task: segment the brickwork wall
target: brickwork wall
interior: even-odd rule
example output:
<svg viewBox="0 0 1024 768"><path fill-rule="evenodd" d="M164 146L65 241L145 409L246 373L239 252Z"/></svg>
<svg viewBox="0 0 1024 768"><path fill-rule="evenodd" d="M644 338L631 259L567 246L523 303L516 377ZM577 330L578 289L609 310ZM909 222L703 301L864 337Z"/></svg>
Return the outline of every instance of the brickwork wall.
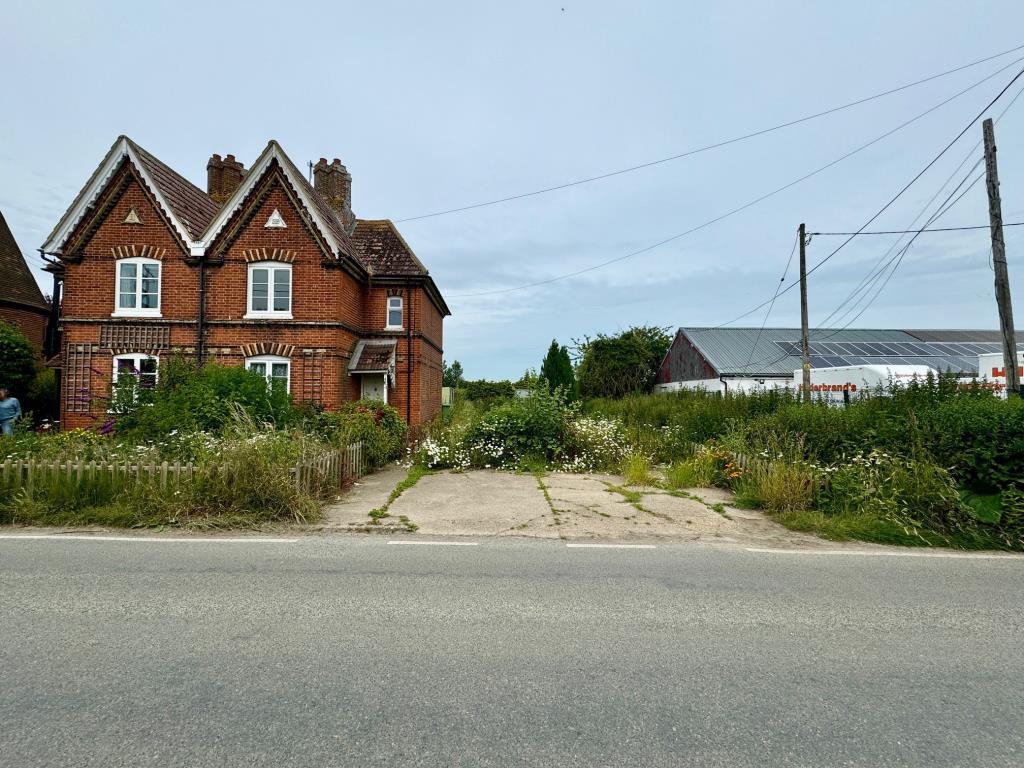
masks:
<svg viewBox="0 0 1024 768"><path fill-rule="evenodd" d="M236 233L231 222L221 235L234 237L224 252L223 263L207 266L205 348L209 359L228 365L244 365L246 345L284 345L291 364L291 392L296 400L316 398L329 410L361 396L361 378L347 374L348 361L360 337L391 337L396 339L396 380L389 390L389 402L414 425L440 411L440 353L415 338L424 323L429 324L428 336L440 347L441 316L419 288L367 288L341 268L323 266L324 254L278 179L254 210L241 212L247 223ZM67 264L62 307L65 351L84 345L92 349L87 383L70 384L88 392L66 392L62 403L89 401L89 414L61 409L65 428L88 427L105 418L112 368L112 349L100 348L101 329L105 324L169 326L170 347L181 353L195 354L199 293L199 268L188 264L181 246L137 182L133 181L85 247L83 261ZM133 245L138 256L145 245L161 259L161 318L110 318L115 306L115 251L128 254ZM292 320L247 318L248 262L265 259L291 263ZM405 322L413 329L411 402L406 409L408 342L405 331L384 332L388 290L405 297ZM276 208L288 227L266 229L265 224ZM143 224L121 223L133 207ZM220 242L207 249L210 257L221 252ZM318 382L309 381L315 372Z"/></svg>

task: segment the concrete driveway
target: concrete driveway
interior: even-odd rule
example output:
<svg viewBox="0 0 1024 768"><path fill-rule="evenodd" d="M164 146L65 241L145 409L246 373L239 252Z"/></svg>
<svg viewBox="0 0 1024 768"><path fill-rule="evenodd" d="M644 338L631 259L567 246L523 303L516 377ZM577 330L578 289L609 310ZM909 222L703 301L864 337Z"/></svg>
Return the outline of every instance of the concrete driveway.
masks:
<svg viewBox="0 0 1024 768"><path fill-rule="evenodd" d="M460 472L444 471L426 475L389 505L388 516L375 525L367 513L384 506L393 489L407 476L406 468L393 466L365 478L337 503L328 507L324 528L328 530L382 530L390 533L414 528L419 534L477 536L521 536L573 540L647 541L651 540L700 541L781 547L835 547L836 543L788 530L755 511L732 508L730 493L716 488L699 488L673 494L654 487L624 487L622 478L615 475L550 473L539 476L491 470Z"/></svg>

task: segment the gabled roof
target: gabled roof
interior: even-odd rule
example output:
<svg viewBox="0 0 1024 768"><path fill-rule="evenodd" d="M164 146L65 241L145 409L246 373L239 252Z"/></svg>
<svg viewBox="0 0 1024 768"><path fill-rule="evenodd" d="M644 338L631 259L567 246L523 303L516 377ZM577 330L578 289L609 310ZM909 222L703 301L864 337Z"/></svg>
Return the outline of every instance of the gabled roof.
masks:
<svg viewBox="0 0 1024 768"><path fill-rule="evenodd" d="M300 172L275 140L271 140L265 149L247 172L240 185L232 194L209 224L203 236L198 252L194 251L192 255L202 255L203 249L214 241L223 228L244 202L248 195L265 174L272 162L276 161L288 182L299 197L320 233L328 243L334 256L339 259L346 256L354 259L354 253L348 236L337 214Z"/></svg>
<svg viewBox="0 0 1024 768"><path fill-rule="evenodd" d="M125 159L133 165L187 248L194 249L199 242L199 238L217 211L217 206L204 192L123 135L118 138L48 237L42 248L45 252L59 255L67 239L97 199L110 179Z"/></svg>
<svg viewBox="0 0 1024 768"><path fill-rule="evenodd" d="M380 275L409 276L427 275L428 271L416 256L390 220L367 220L357 219L352 238L358 257L369 273Z"/></svg>
<svg viewBox="0 0 1024 768"><path fill-rule="evenodd" d="M0 213L0 301L9 302L28 307L48 310L48 306L26 262L1 211Z"/></svg>
<svg viewBox="0 0 1024 768"><path fill-rule="evenodd" d="M390 220L357 220L351 229L347 230L339 214L305 177L274 139L270 141L223 206L219 206L204 192L126 136L120 136L42 246L45 252L58 255L75 228L94 204L112 177L126 160L131 163L152 193L192 257L201 257L243 206L252 192L275 163L306 210L313 225L337 261L346 258L372 278L422 278L433 301L445 315L451 314L427 270Z"/></svg>
<svg viewBox="0 0 1024 768"><path fill-rule="evenodd" d="M134 149L153 180L178 219L185 227L193 238L199 238L217 213L219 207L206 193L129 139L129 143Z"/></svg>

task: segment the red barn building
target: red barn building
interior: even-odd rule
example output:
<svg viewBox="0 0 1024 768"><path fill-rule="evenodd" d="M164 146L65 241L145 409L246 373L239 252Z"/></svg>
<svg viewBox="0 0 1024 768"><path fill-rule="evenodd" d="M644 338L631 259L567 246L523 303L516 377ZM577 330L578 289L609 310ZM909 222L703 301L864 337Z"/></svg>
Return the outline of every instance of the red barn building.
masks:
<svg viewBox="0 0 1024 768"><path fill-rule="evenodd" d="M0 319L20 329L39 354L42 355L48 322L50 308L30 270L1 212L0 214L0 308Z"/></svg>
<svg viewBox="0 0 1024 768"><path fill-rule="evenodd" d="M231 155L209 158L205 193L124 135L119 137L42 247L62 264L62 422L65 428L91 425L104 413L112 381L127 371L157 377L162 357L188 354L200 360L243 366L287 387L294 400L316 402L329 410L362 397L380 398L395 406L411 426L430 420L441 408L443 318L451 313L430 275L390 220L358 220L351 208L351 176L338 159L315 164L312 185L273 140L248 170Z"/></svg>

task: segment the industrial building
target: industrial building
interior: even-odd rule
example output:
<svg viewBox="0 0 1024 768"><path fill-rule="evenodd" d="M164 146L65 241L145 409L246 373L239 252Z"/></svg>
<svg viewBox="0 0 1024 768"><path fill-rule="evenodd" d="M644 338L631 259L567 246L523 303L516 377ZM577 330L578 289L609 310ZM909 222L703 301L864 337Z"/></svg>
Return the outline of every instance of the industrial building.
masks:
<svg viewBox="0 0 1024 768"><path fill-rule="evenodd" d="M800 332L799 328L680 327L658 372L656 390L661 391L702 388L717 391L743 391L792 385L794 372L802 367ZM1001 334L994 330L822 329L809 330L811 368L876 365L891 366L923 365L940 372L950 372L962 377L978 376L978 355L1002 352ZM1017 332L1017 342L1024 345L1024 332Z"/></svg>

